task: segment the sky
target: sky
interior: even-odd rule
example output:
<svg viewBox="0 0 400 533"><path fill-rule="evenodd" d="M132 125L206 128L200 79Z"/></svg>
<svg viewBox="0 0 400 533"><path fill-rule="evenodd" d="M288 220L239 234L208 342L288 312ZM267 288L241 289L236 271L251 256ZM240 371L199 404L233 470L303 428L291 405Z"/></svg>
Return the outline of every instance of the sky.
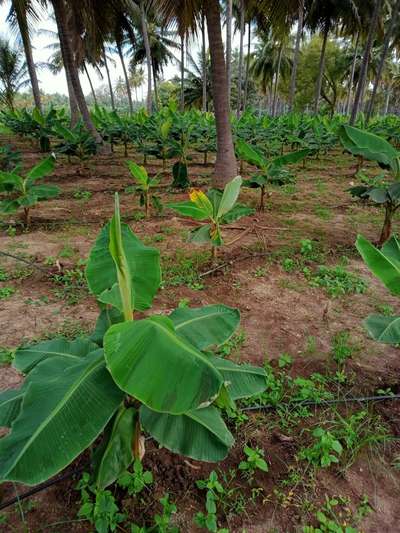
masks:
<svg viewBox="0 0 400 533"><path fill-rule="evenodd" d="M47 93L55 93L68 94L64 71L54 76L47 68L39 68L38 75L41 90ZM46 47L57 40L57 36L53 36L37 31L32 40L34 61L38 64L47 62L53 52ZM10 3L8 2L0 7L0 35L15 41L15 37L10 31L6 19L9 11ZM117 54L113 57L115 61L115 65L109 64L113 86L119 78L123 76L122 68ZM44 18L37 25L37 30L48 30L56 32L56 25L52 20ZM104 77L102 80L90 66L88 70L95 88L107 82L104 71ZM166 67L164 71L164 79L171 79L178 71L177 66L171 64ZM90 94L90 89L89 83L85 75L81 75L80 77L83 90L85 94ZM139 89L139 97L143 97L141 93L145 86Z"/></svg>
<svg viewBox="0 0 400 533"><path fill-rule="evenodd" d="M45 32L41 33L40 30L48 30L56 33L56 27L55 23L44 15L42 20L37 24L37 31L32 40L34 61L39 65L47 62L52 53L51 49L45 48L50 44L56 41L58 37L46 34ZM64 71L54 76L47 68L38 68L38 75L40 86L42 91L49 94L54 93L68 94ZM10 2L7 2L0 6L0 35L10 38L15 41L15 36L10 33L8 25L6 21L10 6ZM113 86L119 77L123 77L123 71L117 54L114 56L115 64L109 65ZM95 89L108 82L105 77L101 79L95 71L91 67L87 67ZM164 79L168 80L175 76L179 71L177 64L169 64L164 70ZM89 83L85 75L80 75L83 91L87 96L90 92L90 88ZM195 58L201 46L199 42L193 41L190 44L190 52ZM146 87L146 83L138 90L139 98L143 99L143 93ZM239 35L235 34L233 41L233 47L237 47L239 43Z"/></svg>

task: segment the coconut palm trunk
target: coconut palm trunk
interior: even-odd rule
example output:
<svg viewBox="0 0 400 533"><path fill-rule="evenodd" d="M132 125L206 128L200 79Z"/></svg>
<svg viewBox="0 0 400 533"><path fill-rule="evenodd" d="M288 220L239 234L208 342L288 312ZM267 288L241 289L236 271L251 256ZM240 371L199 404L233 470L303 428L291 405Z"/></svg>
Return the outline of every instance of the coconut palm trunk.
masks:
<svg viewBox="0 0 400 533"><path fill-rule="evenodd" d="M352 91L354 80L355 70L357 59L358 52L358 48L360 36L360 32L358 30L356 38L354 53L352 63L350 76L348 90L345 110L346 114L349 114L350 110L351 102Z"/></svg>
<svg viewBox="0 0 400 533"><path fill-rule="evenodd" d="M227 0L226 15L226 68L227 72L228 94L228 100L230 106L231 96L231 90L232 68L232 18L233 4L233 0Z"/></svg>
<svg viewBox="0 0 400 533"><path fill-rule="evenodd" d="M326 47L330 28L330 24L326 24L323 31L323 40L321 50L318 75L316 85L315 97L314 106L314 114L318 114L321 95L322 84L323 76L325 68L325 63Z"/></svg>
<svg viewBox="0 0 400 533"><path fill-rule="evenodd" d="M277 69L275 75L274 91L273 95L272 112L272 117L276 116L277 110L277 103L278 89L280 77L281 64L282 60L283 48L283 44L281 44L279 49L278 58Z"/></svg>
<svg viewBox="0 0 400 533"><path fill-rule="evenodd" d="M185 65L185 45L184 34L182 34L180 38L181 42L180 46L181 56L180 67L181 73L180 71L181 76L180 83L180 110L183 114L185 105L184 87Z"/></svg>
<svg viewBox="0 0 400 533"><path fill-rule="evenodd" d="M237 88L237 117L239 118L241 113L242 105L242 95L243 73L243 68L244 46L245 18L244 0L240 0L240 34L239 57L238 77Z"/></svg>
<svg viewBox="0 0 400 533"><path fill-rule="evenodd" d="M299 2L298 17L298 21L296 37L294 54L293 59L293 63L291 75L289 95L289 102L288 100L289 111L292 111L294 103L296 87L296 83L298 66L300 55L300 51L301 39L303 31L304 17L304 1L302 0Z"/></svg>
<svg viewBox="0 0 400 533"><path fill-rule="evenodd" d="M60 42L60 46L63 60L64 67L70 78L70 82L84 123L89 132L92 134L97 144L102 146L103 142L102 139L92 122L79 79L78 70L76 66L71 46L70 32L67 21L66 12L66 8L64 0L52 0Z"/></svg>
<svg viewBox="0 0 400 533"><path fill-rule="evenodd" d="M219 0L205 0L204 4L205 8L211 63L214 109L216 122L217 138L217 154L214 172L213 181L214 186L222 187L229 181L235 177L237 173L237 168L232 137L232 132L229 117L228 84L222 37Z"/></svg>
<svg viewBox="0 0 400 533"><path fill-rule="evenodd" d="M14 7L18 24L26 58L26 62L29 74L35 106L41 111L42 109L40 92L36 69L33 57L27 18L26 7L25 2L13 1L13 7Z"/></svg>
<svg viewBox="0 0 400 533"><path fill-rule="evenodd" d="M110 95L111 105L113 111L115 111L115 102L113 90L109 68L108 63L106 52L103 46L103 55L104 65L106 72L108 83Z"/></svg>
<svg viewBox="0 0 400 533"><path fill-rule="evenodd" d="M366 123L367 125L374 110L374 107L378 88L382 75L386 59L388 55L390 48L390 42L398 21L399 12L400 8L400 0L395 4L393 11L392 17L384 38L383 47L379 63L374 82L373 89L368 108L366 118Z"/></svg>
<svg viewBox="0 0 400 533"><path fill-rule="evenodd" d="M202 11L201 22L202 46L202 111L205 112L207 111L207 64L206 49L205 26L205 19L204 10Z"/></svg>
<svg viewBox="0 0 400 533"><path fill-rule="evenodd" d="M375 0L375 5L369 27L368 35L363 54L359 78L350 120L350 125L354 125L362 99L366 82L369 62L374 39L382 4L382 0Z"/></svg>
<svg viewBox="0 0 400 533"><path fill-rule="evenodd" d="M140 4L141 22L143 42L145 50L146 55L147 75L147 97L146 104L148 113L151 114L152 110L152 61L148 30L147 20L145 7L144 0L140 0Z"/></svg>
<svg viewBox="0 0 400 533"><path fill-rule="evenodd" d="M248 38L247 47L246 66L245 81L244 90L243 105L243 109L245 112L247 105L248 98L249 82L250 61L251 45L251 22L249 22L248 25Z"/></svg>
<svg viewBox="0 0 400 533"><path fill-rule="evenodd" d="M155 63L152 57L152 71L153 79L154 95L155 109L158 110L159 104L158 85L158 81L157 76Z"/></svg>
<svg viewBox="0 0 400 533"><path fill-rule="evenodd" d="M90 76L85 62L83 62L83 68L89 83L90 87L94 102L97 106L97 100L92 81Z"/></svg>
<svg viewBox="0 0 400 533"><path fill-rule="evenodd" d="M133 106L132 95L130 86L129 79L125 63L122 47L120 42L117 42L117 49L121 64L123 71L126 86L127 94L128 99L129 111L132 116L133 113Z"/></svg>

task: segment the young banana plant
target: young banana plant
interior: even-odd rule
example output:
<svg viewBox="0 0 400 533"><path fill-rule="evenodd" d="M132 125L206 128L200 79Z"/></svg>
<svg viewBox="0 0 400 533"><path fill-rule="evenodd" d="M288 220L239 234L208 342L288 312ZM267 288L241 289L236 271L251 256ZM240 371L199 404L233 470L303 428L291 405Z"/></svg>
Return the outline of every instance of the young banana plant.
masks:
<svg viewBox="0 0 400 533"><path fill-rule="evenodd" d="M159 180L158 176L150 178L145 168L136 164L132 161L126 161L132 177L136 182L135 190L139 192L140 198L140 205L144 206L146 219L150 218L150 209L151 203L158 212L162 212L162 205L160 199L150 191L159 184Z"/></svg>
<svg viewBox="0 0 400 533"><path fill-rule="evenodd" d="M269 160L265 159L258 151L248 144L239 138L236 144L236 151L241 160L253 165L260 170L249 179L243 182L244 185L252 188L260 188L260 200L258 209L262 212L265 208L265 203L266 185L271 184L283 185L288 182L289 174L283 167L289 164L297 163L307 157L309 153L308 149L298 151L279 156Z"/></svg>
<svg viewBox="0 0 400 533"><path fill-rule="evenodd" d="M198 244L211 244L212 248L212 256L215 261L217 254L217 248L224 244L221 228L222 225L230 223L244 216L254 213L254 210L237 202L242 182L241 176L238 176L226 185L223 192L218 190L212 189L206 194L200 190L196 189L192 189L189 193L189 201L177 203L171 203L166 206L173 209L182 215L187 216L199 221L208 221L208 222L192 231L189 237L189 241Z"/></svg>
<svg viewBox="0 0 400 533"><path fill-rule="evenodd" d="M52 185L36 184L37 181L53 172L56 159L52 156L43 160L23 175L20 175L20 166L17 166L12 172L0 171L0 211L6 214L16 213L18 210L23 209L24 217L23 215L24 226L29 228L30 222L31 208L37 205L38 202L56 197L60 191L59 187Z"/></svg>
<svg viewBox="0 0 400 533"><path fill-rule="evenodd" d="M26 376L22 387L0 393L0 425L10 428L9 434L0 438L0 480L21 482L30 485L41 483L59 472L101 437L100 442L93 455L93 483L100 489L104 489L120 477L136 458L140 460L144 452L142 432L146 433L167 449L200 461L218 462L226 456L234 441L221 415L221 407L232 406L234 401L264 392L266 385L265 370L249 365L238 365L228 360L216 357L212 349L221 345L232 336L239 324L240 317L238 310L222 305L212 305L200 308L178 308L168 315L152 314L137 319L135 312L149 310L161 281L159 250L145 246L121 220L117 194L114 217L101 231L90 253L86 269L88 287L99 303L101 311L93 335L73 340L58 338L16 350L13 366ZM225 198L223 212L233 202Z"/></svg>

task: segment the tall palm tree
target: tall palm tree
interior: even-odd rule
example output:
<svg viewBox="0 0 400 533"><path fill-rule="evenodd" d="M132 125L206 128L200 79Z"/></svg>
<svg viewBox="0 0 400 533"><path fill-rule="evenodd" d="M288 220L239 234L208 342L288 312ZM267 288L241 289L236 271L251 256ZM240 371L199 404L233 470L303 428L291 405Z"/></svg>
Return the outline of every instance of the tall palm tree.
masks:
<svg viewBox="0 0 400 533"><path fill-rule="evenodd" d="M18 91L29 83L29 79L27 77L28 71L22 48L13 48L7 39L0 38L0 101L4 103L9 109L14 109L14 103L15 97Z"/></svg>
<svg viewBox="0 0 400 533"><path fill-rule="evenodd" d="M300 0L298 9L297 24L297 28L295 46L293 58L293 63L291 75L289 95L288 105L289 107L289 111L291 111L293 107L296 89L296 84L297 72L300 55L300 47L304 24L304 0Z"/></svg>
<svg viewBox="0 0 400 533"><path fill-rule="evenodd" d="M229 104L231 97L231 88L232 66L232 27L233 5L233 0L227 0L226 5L226 59L227 78L228 90L228 98Z"/></svg>
<svg viewBox="0 0 400 533"><path fill-rule="evenodd" d="M368 66L374 39L382 6L383 0L375 0L374 5L374 9L369 24L369 29L367 38L364 49L361 69L354 101L350 121L351 126L355 123L362 98L367 78Z"/></svg>
<svg viewBox="0 0 400 533"><path fill-rule="evenodd" d="M29 74L35 106L40 110L42 109L40 92L36 69L32 51L31 36L31 22L37 22L39 19L39 14L32 1L28 0L11 0L11 8L8 15L7 20L14 29L18 28L24 49L27 67ZM0 0L0 4L4 3L4 0Z"/></svg>
<svg viewBox="0 0 400 533"><path fill-rule="evenodd" d="M319 65L319 71L315 88L314 113L318 113L321 94L322 81L324 73L326 48L328 37L333 27L338 26L340 23L345 24L353 23L353 21L359 19L359 15L357 6L354 0L307 0L307 12L306 23L312 31L320 31L322 38L321 51Z"/></svg>

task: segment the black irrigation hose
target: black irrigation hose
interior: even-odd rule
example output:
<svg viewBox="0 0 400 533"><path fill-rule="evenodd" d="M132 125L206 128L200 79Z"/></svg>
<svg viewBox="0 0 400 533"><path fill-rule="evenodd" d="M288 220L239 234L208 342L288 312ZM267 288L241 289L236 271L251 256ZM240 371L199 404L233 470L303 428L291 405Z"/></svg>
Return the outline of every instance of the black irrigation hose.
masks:
<svg viewBox="0 0 400 533"><path fill-rule="evenodd" d="M370 401L377 401L396 400L400 399L400 394L395 395L383 395L379 396L357 397L353 397L337 399L316 401L312 400L300 400L284 403L273 405L259 405L241 408L242 411L271 410L275 410L279 407L313 406L318 407L326 405L330 405L344 403L349 403L358 402L362 403Z"/></svg>
<svg viewBox="0 0 400 533"><path fill-rule="evenodd" d="M313 406L318 407L328 405L343 403L376 401L399 400L400 398L400 394L395 395L372 396L366 397L354 397L331 400L311 401L313 400L303 400L273 405L262 405L245 407L240 410L244 411L269 410L274 410L280 407L307 406ZM0 504L0 511L4 509L36 494L60 482L83 472L88 465L84 466L66 473L58 477L43 483L5 502Z"/></svg>
<svg viewBox="0 0 400 533"><path fill-rule="evenodd" d="M82 473L85 469L87 465L79 468L47 481L9 500L5 502L0 504L0 511L23 500L40 492L62 481L70 478L78 474Z"/></svg>

